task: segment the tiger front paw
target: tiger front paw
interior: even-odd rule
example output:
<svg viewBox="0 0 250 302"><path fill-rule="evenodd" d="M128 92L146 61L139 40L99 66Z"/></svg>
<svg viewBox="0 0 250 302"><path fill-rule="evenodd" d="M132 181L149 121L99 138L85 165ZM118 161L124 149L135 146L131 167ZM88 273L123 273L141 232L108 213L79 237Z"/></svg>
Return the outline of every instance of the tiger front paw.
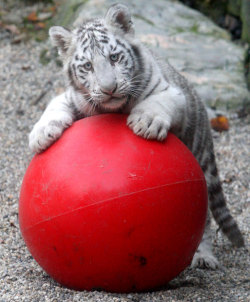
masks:
<svg viewBox="0 0 250 302"><path fill-rule="evenodd" d="M129 116L127 121L127 125L132 129L135 134L151 140L155 139L161 141L165 139L170 128L170 123L167 118L165 118L157 114L144 112L145 113L137 112L132 112Z"/></svg>
<svg viewBox="0 0 250 302"><path fill-rule="evenodd" d="M36 153L40 153L45 150L57 140L62 134L65 129L65 128L69 127L72 123L73 122L69 121L66 124L60 121L53 121L53 120L46 123L38 122L34 127L30 134L29 135L29 147L31 151Z"/></svg>

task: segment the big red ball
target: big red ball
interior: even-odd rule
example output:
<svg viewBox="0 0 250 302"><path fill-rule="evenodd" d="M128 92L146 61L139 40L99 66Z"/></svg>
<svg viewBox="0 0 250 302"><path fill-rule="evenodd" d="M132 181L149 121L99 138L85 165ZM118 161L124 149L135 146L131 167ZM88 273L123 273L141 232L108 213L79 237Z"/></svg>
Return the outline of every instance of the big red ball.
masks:
<svg viewBox="0 0 250 302"><path fill-rule="evenodd" d="M164 285L176 276L189 265L201 239L204 230L207 208L207 194L204 176L195 158L182 142L169 132L166 142L150 141L137 136L126 125L126 116L115 114L106 114L83 119L76 122L64 132L61 138L43 153L34 156L26 172L20 193L19 216L22 235L31 254L44 270L57 281L67 287L79 290L101 289L113 292L129 292L151 290Z"/></svg>

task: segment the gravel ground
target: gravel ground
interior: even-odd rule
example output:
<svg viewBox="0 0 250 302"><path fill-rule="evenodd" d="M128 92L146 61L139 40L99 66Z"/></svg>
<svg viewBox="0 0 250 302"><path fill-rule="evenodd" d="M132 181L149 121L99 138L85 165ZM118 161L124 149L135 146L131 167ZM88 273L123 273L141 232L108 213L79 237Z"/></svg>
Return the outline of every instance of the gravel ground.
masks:
<svg viewBox="0 0 250 302"><path fill-rule="evenodd" d="M52 280L36 263L27 250L20 234L18 223L18 197L23 175L32 155L28 149L27 135L51 98L62 91L64 84L61 75L61 69L52 61L46 66L39 64L39 57L44 44L32 41L15 45L10 43L8 35L2 35L0 47L0 161L0 302L15 301L54 301L132 301L249 301L249 269L250 258L247 248L233 250L227 239L222 237L220 233L214 237L214 245L215 253L223 266L221 270L214 271L195 269L187 269L165 288L154 292L138 294L112 294L101 292L77 292L63 288ZM248 243L250 234L249 228L250 219L248 203L250 199L249 190L249 165L250 136L249 117L242 119L230 119L231 126L229 132L220 134L215 133L215 140L216 152L224 188L232 212L239 224Z"/></svg>

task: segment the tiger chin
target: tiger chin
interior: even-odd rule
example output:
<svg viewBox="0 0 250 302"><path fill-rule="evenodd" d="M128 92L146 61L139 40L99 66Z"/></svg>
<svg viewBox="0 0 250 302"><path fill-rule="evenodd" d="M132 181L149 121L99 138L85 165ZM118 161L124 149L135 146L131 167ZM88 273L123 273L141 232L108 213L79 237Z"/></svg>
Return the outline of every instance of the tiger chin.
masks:
<svg viewBox="0 0 250 302"><path fill-rule="evenodd" d="M191 151L199 163L205 175L208 191L209 207L214 218L223 232L235 246L240 247L244 245L244 239L226 204L216 164L211 133L206 110L198 95L186 79L182 76L167 62L161 62L134 36L134 27L130 11L125 5L115 4L109 8L104 18L87 21L77 28L70 30L56 25L50 29L49 34L52 41L57 48L63 62L64 70L68 85L64 93L52 99L40 119L34 126L29 136L29 147L34 152L39 153L45 150L59 138L65 129L78 119L98 114L116 112L128 114L127 124L134 133L147 139L165 140L169 129L178 136ZM210 225L210 215L208 215L204 235L191 264L194 267L215 269L220 265L212 252Z"/></svg>

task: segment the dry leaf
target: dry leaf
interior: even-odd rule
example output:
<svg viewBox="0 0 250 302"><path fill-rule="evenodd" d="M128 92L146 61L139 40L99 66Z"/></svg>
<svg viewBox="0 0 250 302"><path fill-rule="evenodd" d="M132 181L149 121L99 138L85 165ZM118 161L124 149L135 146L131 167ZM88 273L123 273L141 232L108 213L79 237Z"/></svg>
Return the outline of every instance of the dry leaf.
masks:
<svg viewBox="0 0 250 302"><path fill-rule="evenodd" d="M229 122L227 118L227 117L220 115L222 116L219 116L215 118L211 119L210 124L211 122L211 127L215 130L219 132L226 131L230 130L229 129Z"/></svg>
<svg viewBox="0 0 250 302"><path fill-rule="evenodd" d="M44 29L46 27L45 23L41 22L39 22L35 24L35 29L39 29L37 30L41 29Z"/></svg>
<svg viewBox="0 0 250 302"><path fill-rule="evenodd" d="M38 20L37 13L36 12L32 12L27 16L27 20L32 22L36 22Z"/></svg>
<svg viewBox="0 0 250 302"><path fill-rule="evenodd" d="M18 35L20 34L20 30L18 29L16 25L12 24L8 24L10 25L3 25L3 29L4 28L10 32L14 35Z"/></svg>
<svg viewBox="0 0 250 302"><path fill-rule="evenodd" d="M52 6L47 9L52 12L54 15L57 9L57 7L56 6Z"/></svg>

